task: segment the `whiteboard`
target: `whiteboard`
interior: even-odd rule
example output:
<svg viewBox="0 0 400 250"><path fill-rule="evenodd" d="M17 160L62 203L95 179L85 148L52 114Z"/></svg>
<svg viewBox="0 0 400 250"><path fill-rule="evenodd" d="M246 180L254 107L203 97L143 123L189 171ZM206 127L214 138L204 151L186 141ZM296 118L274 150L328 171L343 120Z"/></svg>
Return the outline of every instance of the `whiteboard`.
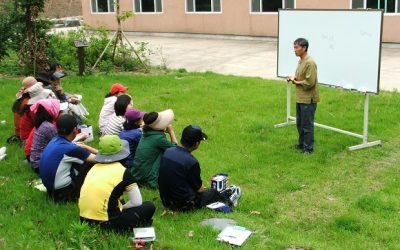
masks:
<svg viewBox="0 0 400 250"><path fill-rule="evenodd" d="M346 89L377 94L379 93L379 83L381 48L383 10L291 10L279 9L278 47L278 60L277 73L278 77L294 76L299 59L294 53L293 43L298 37L306 38L309 42L308 54L313 58L317 65L318 71L318 79L320 83Z"/></svg>

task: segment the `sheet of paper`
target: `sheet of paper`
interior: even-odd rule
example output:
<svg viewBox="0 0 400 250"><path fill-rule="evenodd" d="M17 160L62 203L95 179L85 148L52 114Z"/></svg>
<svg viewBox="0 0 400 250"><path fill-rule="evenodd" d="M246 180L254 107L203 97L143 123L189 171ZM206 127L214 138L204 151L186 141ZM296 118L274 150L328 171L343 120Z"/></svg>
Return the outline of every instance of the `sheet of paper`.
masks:
<svg viewBox="0 0 400 250"><path fill-rule="evenodd" d="M247 238L251 235L251 231L250 231L243 227L237 226L228 226L218 235L217 240L227 242L233 245L241 246Z"/></svg>

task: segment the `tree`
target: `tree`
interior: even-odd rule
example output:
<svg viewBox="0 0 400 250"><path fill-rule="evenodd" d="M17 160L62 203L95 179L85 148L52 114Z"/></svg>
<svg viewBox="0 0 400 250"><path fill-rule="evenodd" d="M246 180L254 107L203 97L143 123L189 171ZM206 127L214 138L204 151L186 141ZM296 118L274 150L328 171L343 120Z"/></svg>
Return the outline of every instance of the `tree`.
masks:
<svg viewBox="0 0 400 250"><path fill-rule="evenodd" d="M46 50L48 38L48 32L50 28L50 22L39 17L39 13L43 12L46 0L8 0L3 2L4 8L0 20L0 30L1 34L0 43L0 59L7 55L7 50L11 49L17 52L19 60L18 62L20 66L24 66L35 75L38 70L45 70L48 66L49 60L46 54Z"/></svg>
<svg viewBox="0 0 400 250"><path fill-rule="evenodd" d="M39 70L45 70L49 64L49 60L46 54L46 50L48 38L48 32L50 28L50 22L39 18L39 13L43 12L46 0L15 0L15 14L17 23L21 25L20 35L18 41L19 46L18 55L20 64L27 66L32 69L34 75Z"/></svg>

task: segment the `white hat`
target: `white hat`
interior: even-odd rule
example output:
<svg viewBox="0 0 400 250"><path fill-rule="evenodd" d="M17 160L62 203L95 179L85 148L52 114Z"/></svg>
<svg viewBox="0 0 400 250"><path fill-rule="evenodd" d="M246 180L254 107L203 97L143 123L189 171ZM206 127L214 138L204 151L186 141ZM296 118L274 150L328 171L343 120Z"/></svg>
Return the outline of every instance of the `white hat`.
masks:
<svg viewBox="0 0 400 250"><path fill-rule="evenodd" d="M168 109L160 112L158 112L158 116L156 120L152 123L147 125L151 128L155 130L163 130L167 128L172 122L174 118L174 113L172 109Z"/></svg>
<svg viewBox="0 0 400 250"><path fill-rule="evenodd" d="M44 89L41 82L38 82L28 89L28 92L30 96L30 98L28 102L28 105L32 105L33 104L39 100L43 99L47 99L50 96L52 96L52 91L48 89Z"/></svg>

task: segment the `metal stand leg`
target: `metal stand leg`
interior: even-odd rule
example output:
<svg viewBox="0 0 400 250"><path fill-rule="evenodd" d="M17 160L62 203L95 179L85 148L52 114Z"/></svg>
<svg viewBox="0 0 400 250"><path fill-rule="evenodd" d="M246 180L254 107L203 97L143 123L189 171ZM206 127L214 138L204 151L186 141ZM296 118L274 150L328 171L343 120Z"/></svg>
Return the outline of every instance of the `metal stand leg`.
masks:
<svg viewBox="0 0 400 250"><path fill-rule="evenodd" d="M350 147L349 148L350 151L352 151L369 147L376 146L381 144L381 141L379 140L371 142L368 142L368 124L369 104L369 95L365 93L364 115L364 119L363 136L362 138L363 140L362 144L357 145Z"/></svg>
<svg viewBox="0 0 400 250"><path fill-rule="evenodd" d="M291 84L289 81L287 84L287 115L286 122L274 125L275 128L278 128L287 126L291 125L296 124L296 122L295 118L291 117Z"/></svg>

